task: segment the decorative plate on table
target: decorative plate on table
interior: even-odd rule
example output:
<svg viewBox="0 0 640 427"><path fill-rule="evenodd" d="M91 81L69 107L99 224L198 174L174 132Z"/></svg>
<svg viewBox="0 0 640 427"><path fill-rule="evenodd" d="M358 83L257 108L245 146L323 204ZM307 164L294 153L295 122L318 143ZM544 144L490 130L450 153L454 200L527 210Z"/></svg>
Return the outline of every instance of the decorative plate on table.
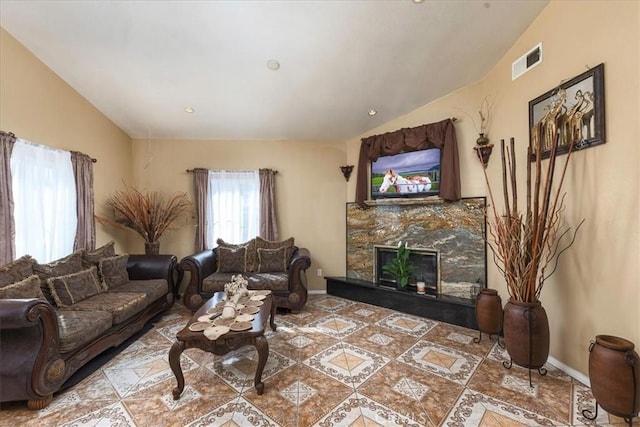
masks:
<svg viewBox="0 0 640 427"><path fill-rule="evenodd" d="M228 326L232 323L234 322L234 318L224 318L218 317L220 318L215 319L213 323L214 325L219 326Z"/></svg>
<svg viewBox="0 0 640 427"><path fill-rule="evenodd" d="M251 306L250 306L243 308L241 311L242 314L256 314L260 311L259 307Z"/></svg>
<svg viewBox="0 0 640 427"><path fill-rule="evenodd" d="M206 315L199 316L197 320L199 322L206 322L210 323L213 321L212 316L214 315L210 314L206 314Z"/></svg>
<svg viewBox="0 0 640 427"><path fill-rule="evenodd" d="M229 327L231 331L242 331L246 330L251 329L253 323L249 322L233 322Z"/></svg>
<svg viewBox="0 0 640 427"><path fill-rule="evenodd" d="M238 322L252 322L255 317L254 315L250 314L241 314L237 316L236 315L235 321Z"/></svg>
<svg viewBox="0 0 640 427"><path fill-rule="evenodd" d="M250 300L255 301L261 301L265 299L266 299L266 295L257 294L257 295L252 296L251 295Z"/></svg>
<svg viewBox="0 0 640 427"><path fill-rule="evenodd" d="M252 301L248 301L246 304L247 307L258 307L264 304L264 302L262 301L250 300Z"/></svg>
<svg viewBox="0 0 640 427"><path fill-rule="evenodd" d="M203 331L207 328L211 326L211 323L209 322L198 321L193 323L189 326L189 330L194 332L198 332Z"/></svg>
<svg viewBox="0 0 640 427"><path fill-rule="evenodd" d="M245 304L241 303L238 303L236 306L236 310L240 310L244 308L245 308Z"/></svg>
<svg viewBox="0 0 640 427"><path fill-rule="evenodd" d="M230 328L226 326L212 326L207 328L203 331L205 336L209 339L211 340L215 340L219 338L221 336L229 332Z"/></svg>
<svg viewBox="0 0 640 427"><path fill-rule="evenodd" d="M270 290L256 290L255 292L254 290L254 295L262 295L266 296L271 294L273 292Z"/></svg>

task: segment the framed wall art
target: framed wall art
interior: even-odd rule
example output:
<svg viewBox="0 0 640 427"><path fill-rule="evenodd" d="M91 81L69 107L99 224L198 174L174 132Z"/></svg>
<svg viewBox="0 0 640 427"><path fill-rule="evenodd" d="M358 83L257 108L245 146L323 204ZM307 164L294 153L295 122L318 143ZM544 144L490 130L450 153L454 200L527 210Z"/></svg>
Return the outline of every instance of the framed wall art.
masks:
<svg viewBox="0 0 640 427"><path fill-rule="evenodd" d="M600 64L558 86L529 102L529 121L531 156L531 161L535 160L535 153L539 144L542 150L542 158L548 158L554 137L558 136L558 154L563 154L568 152L572 143L576 150L599 145L605 143L604 64Z"/></svg>

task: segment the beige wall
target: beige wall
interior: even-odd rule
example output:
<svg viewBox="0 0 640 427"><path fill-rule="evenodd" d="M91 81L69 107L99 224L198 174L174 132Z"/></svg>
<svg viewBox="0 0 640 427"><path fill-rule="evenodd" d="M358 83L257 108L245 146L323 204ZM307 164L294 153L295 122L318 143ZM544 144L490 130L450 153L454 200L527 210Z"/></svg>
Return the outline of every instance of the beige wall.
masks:
<svg viewBox="0 0 640 427"><path fill-rule="evenodd" d="M521 183L526 181L526 148L528 144L528 102L566 79L571 78L602 62L605 66L607 144L574 153L565 188L568 194L565 220L575 226L582 218L586 220L573 247L564 255L556 272L545 284L541 299L549 316L551 331L551 357L584 374L588 374L588 344L598 334L609 334L624 337L640 345L640 242L640 153L640 107L640 3L635 1L594 1L586 2L552 1L504 57L482 81L451 94L369 132L365 136L436 121L453 116L463 118L456 125L461 159L463 196L484 195L485 189L481 169L472 154L476 133L468 117L458 111L476 112L484 95L496 95L495 115L489 131L492 144L515 136ZM543 42L543 63L516 80L511 82L511 63L541 41ZM495 150L488 169L494 193L501 193L500 159ZM498 289L504 303L508 297L505 284L498 270L489 262L489 286ZM359 137L348 141L348 161L356 165L359 147ZM349 200L355 198L355 182L349 185Z"/></svg>
<svg viewBox="0 0 640 427"><path fill-rule="evenodd" d="M193 176L185 171L196 167L230 170L255 170L261 168L271 168L279 171L276 177L276 195L279 217L280 238L294 236L297 246L309 248L313 264L307 272L310 290L325 290L325 280L315 274L321 268L323 275L344 275L344 256L346 183L339 169L346 159L344 142L254 141L248 141L134 140L133 170L134 182L143 188L172 192L187 192L194 201ZM182 257L193 253L195 219L191 218L187 225L162 237L161 242L161 251L175 254ZM137 249L143 248L141 240Z"/></svg>
<svg viewBox="0 0 640 427"><path fill-rule="evenodd" d="M0 28L0 129L32 142L56 148L83 152L98 160L94 167L94 192L97 207L103 206L106 199L111 193L113 185L125 180L130 180L131 172L131 141L129 137L41 62L4 30ZM112 239L116 241L119 251L127 247L127 236L121 232L116 233L97 224L97 244L102 244Z"/></svg>

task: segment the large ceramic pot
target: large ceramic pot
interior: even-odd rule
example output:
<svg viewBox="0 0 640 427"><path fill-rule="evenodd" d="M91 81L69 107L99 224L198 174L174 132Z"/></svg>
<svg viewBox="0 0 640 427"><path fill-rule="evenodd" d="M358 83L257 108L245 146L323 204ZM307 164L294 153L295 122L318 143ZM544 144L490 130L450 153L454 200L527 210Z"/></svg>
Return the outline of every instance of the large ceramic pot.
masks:
<svg viewBox="0 0 640 427"><path fill-rule="evenodd" d="M476 305L475 309L477 322L479 331L490 334L498 334L502 331L503 317L503 313L502 302L500 297L495 289L481 289L477 295L476 300Z"/></svg>
<svg viewBox="0 0 640 427"><path fill-rule="evenodd" d="M514 363L526 368L537 369L543 367L548 357L550 340L548 318L545 310L540 303L528 303L516 301L510 298L504 308L504 322L503 326L505 345L508 353Z"/></svg>
<svg viewBox="0 0 640 427"><path fill-rule="evenodd" d="M589 364L589 373L592 393L598 404L609 413L625 418L633 418L640 411L640 360L638 355L634 350L634 344L626 339L607 335L598 335L590 347Z"/></svg>

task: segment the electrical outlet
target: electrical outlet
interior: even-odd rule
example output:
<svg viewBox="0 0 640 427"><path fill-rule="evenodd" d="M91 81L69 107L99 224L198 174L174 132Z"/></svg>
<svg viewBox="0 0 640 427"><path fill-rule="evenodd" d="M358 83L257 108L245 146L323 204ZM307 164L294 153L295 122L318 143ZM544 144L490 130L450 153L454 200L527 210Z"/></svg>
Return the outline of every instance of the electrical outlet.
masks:
<svg viewBox="0 0 640 427"><path fill-rule="evenodd" d="M323 269L318 268L317 271L317 276L320 277L323 275L322 270Z"/></svg>

